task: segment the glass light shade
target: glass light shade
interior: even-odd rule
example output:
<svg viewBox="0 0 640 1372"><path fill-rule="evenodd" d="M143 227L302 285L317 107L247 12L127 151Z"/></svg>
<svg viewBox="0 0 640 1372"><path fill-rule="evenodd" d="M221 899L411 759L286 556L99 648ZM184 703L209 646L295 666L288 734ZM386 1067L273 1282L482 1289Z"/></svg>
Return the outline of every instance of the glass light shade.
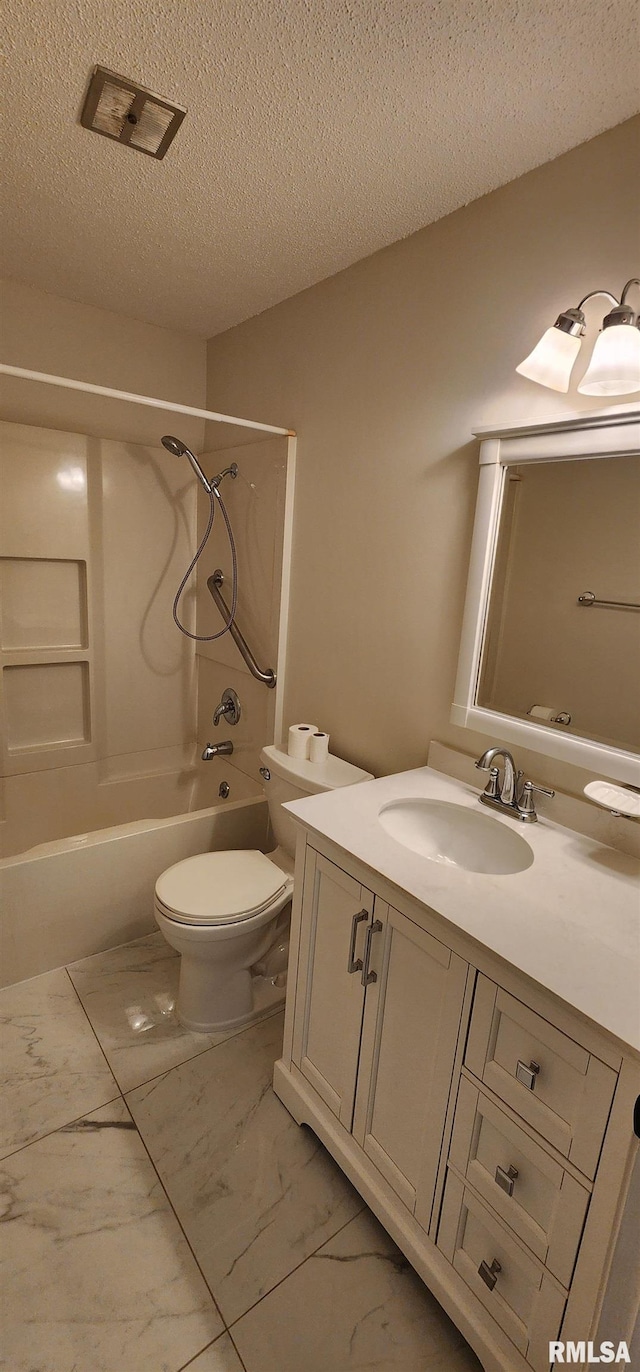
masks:
<svg viewBox="0 0 640 1372"><path fill-rule="evenodd" d="M591 395L622 395L640 390L640 332L637 327L629 323L612 325L602 330L596 341L590 364L578 388L579 392Z"/></svg>
<svg viewBox="0 0 640 1372"><path fill-rule="evenodd" d="M518 373L542 385L560 392L568 392L571 372L581 346L581 338L553 326L547 329L535 348L516 369Z"/></svg>

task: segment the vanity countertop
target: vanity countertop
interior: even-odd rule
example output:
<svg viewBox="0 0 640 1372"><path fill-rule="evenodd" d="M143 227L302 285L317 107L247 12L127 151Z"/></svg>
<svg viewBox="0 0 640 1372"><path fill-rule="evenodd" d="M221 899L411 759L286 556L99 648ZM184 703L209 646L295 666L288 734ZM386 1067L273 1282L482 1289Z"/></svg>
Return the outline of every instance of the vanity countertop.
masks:
<svg viewBox="0 0 640 1372"><path fill-rule="evenodd" d="M305 827L337 845L559 997L640 1053L640 860L542 818L535 824L525 824L485 808L495 821L517 831L533 849L534 861L526 870L508 875L479 874L430 860L403 846L385 832L378 820L379 809L396 799L424 797L476 808L479 791L427 767L305 798L285 806Z"/></svg>

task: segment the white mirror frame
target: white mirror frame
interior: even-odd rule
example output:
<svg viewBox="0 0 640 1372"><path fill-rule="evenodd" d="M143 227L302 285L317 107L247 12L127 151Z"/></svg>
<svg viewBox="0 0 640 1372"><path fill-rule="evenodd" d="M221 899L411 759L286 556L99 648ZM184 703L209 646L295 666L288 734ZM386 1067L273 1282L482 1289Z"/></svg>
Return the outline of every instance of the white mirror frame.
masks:
<svg viewBox="0 0 640 1372"><path fill-rule="evenodd" d="M480 439L480 476L459 659L451 722L487 735L491 740L515 744L619 781L640 785L640 757L635 753L597 741L572 735L476 705L476 699L507 467L528 462L616 457L640 453L640 407L636 404L611 407L606 410L572 414L535 424L477 430L474 436Z"/></svg>

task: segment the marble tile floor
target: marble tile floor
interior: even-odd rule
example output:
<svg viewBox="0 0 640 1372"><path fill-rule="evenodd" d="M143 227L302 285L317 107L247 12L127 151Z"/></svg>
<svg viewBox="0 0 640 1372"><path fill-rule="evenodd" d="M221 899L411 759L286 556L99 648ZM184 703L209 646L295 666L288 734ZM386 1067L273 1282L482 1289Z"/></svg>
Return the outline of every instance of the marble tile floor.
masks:
<svg viewBox="0 0 640 1372"><path fill-rule="evenodd" d="M159 933L0 991L0 1068L4 1084L0 1142L3 1201L0 1367L10 1372L278 1372L480 1372L480 1363L312 1133L297 1126L271 1090L272 1067L281 1047L282 1013L233 1034L208 1036L184 1032L175 1017L178 959Z"/></svg>

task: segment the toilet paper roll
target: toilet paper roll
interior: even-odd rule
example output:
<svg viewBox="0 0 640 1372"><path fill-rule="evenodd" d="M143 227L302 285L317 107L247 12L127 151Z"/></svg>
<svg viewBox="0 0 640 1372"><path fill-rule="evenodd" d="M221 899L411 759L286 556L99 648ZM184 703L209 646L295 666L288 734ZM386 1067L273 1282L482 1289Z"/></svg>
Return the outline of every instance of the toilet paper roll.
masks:
<svg viewBox="0 0 640 1372"><path fill-rule="evenodd" d="M311 734L309 757L311 762L316 763L321 763L325 762L328 756L329 746L329 733L318 731Z"/></svg>
<svg viewBox="0 0 640 1372"><path fill-rule="evenodd" d="M299 760L309 759L310 751L310 740L313 733L317 731L317 726L312 724L298 724L290 727L288 734L288 755Z"/></svg>
<svg viewBox="0 0 640 1372"><path fill-rule="evenodd" d="M555 708L535 704L527 711L530 717L542 719L549 721L553 719L555 713Z"/></svg>

